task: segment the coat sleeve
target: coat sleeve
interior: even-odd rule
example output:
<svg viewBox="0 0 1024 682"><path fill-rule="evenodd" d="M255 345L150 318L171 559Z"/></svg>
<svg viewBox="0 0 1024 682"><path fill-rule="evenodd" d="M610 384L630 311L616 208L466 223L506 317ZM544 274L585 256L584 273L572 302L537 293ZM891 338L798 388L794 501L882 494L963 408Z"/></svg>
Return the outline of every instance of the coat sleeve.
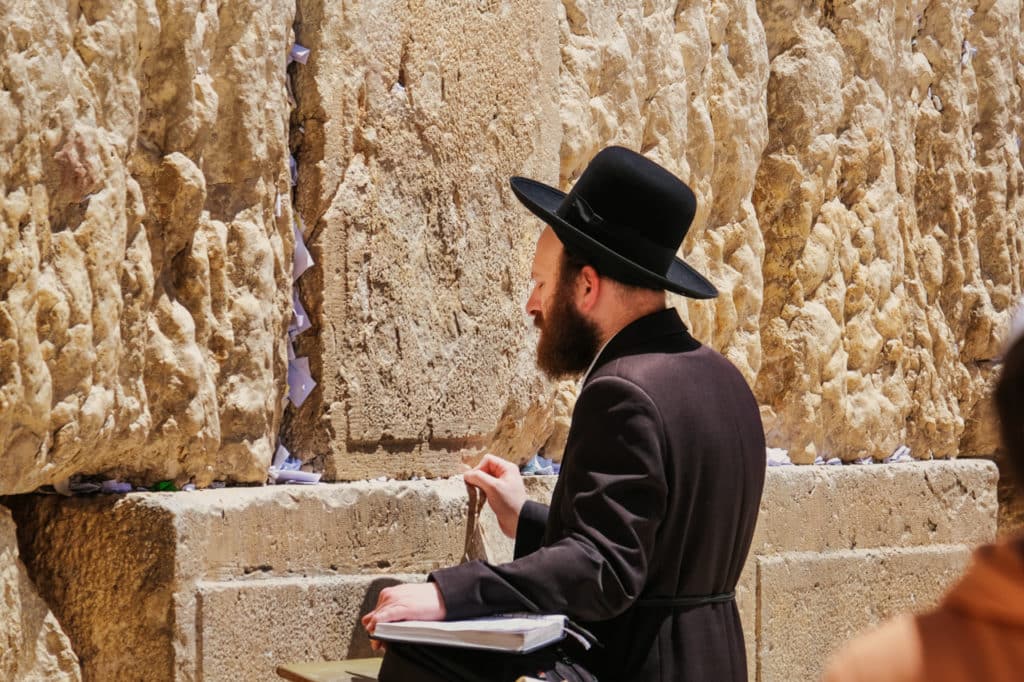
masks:
<svg viewBox="0 0 1024 682"><path fill-rule="evenodd" d="M519 558L535 551L541 547L545 532L549 510L548 506L531 500L527 500L520 512L516 532L514 550L514 558Z"/></svg>
<svg viewBox="0 0 1024 682"><path fill-rule="evenodd" d="M449 620L528 609L531 603L543 611L562 613L583 621L602 621L623 612L638 598L646 582L652 548L666 506L667 488L663 456L665 449L662 422L656 406L638 386L620 377L596 377L586 385L577 402L561 471L565 484L560 504L550 511L562 533L553 542L509 563L496 566L477 561L433 572L429 578L437 583L444 599Z"/></svg>

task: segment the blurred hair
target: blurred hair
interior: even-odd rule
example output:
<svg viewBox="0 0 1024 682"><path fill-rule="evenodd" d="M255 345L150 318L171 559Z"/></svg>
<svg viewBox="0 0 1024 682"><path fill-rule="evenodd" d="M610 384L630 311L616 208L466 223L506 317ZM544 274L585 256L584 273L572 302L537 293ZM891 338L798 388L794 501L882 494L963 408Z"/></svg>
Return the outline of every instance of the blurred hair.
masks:
<svg viewBox="0 0 1024 682"><path fill-rule="evenodd" d="M1021 337L1008 349L1004 356L1000 373L993 395L999 422L1001 440L1008 459L1014 468L1020 481L1024 481L1024 337Z"/></svg>

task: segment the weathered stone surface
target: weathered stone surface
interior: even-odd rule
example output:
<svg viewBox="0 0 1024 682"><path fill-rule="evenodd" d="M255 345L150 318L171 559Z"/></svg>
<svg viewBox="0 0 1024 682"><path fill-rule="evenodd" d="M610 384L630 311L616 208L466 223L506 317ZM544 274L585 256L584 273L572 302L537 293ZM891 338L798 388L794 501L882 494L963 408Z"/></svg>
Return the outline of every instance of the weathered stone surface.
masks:
<svg viewBox="0 0 1024 682"><path fill-rule="evenodd" d="M209 490L198 493L149 493L69 499L56 496L22 496L8 499L16 518L25 561L68 633L88 679L194 679L203 644L197 637L197 624L202 617L197 599L200 582L322 575L401 573L422 573L460 561L465 551L467 498L463 482L456 480L401 483L356 483L343 486L287 486ZM307 646L324 636L309 630L297 638ZM248 633L254 643L265 635L252 631Z"/></svg>
<svg viewBox="0 0 1024 682"><path fill-rule="evenodd" d="M285 435L290 448L306 457L324 456L327 475L343 480L367 475L364 464L348 467L349 453L379 453L381 459L415 453L474 453L492 444L519 458L531 455L555 428L550 417L554 400L533 368L531 331L524 310L532 248L539 230L508 191L508 176L522 174L554 180L558 170L558 41L553 2L509 0L463 4L434 1L421 3L387 2L353 6L319 0L299 0L297 39L313 50L309 62L295 73L299 208L320 269L301 281L304 300L317 319L318 333L299 336L299 355L308 355L320 385L291 421ZM444 457L429 474L455 473L458 458Z"/></svg>
<svg viewBox="0 0 1024 682"><path fill-rule="evenodd" d="M4 6L0 66L11 85L0 94L0 402L1 492L25 491L82 472L156 479L260 481L280 428L290 287L291 214L286 158L290 141L299 159L298 202L318 265L300 283L318 331L298 337L321 386L289 422L287 444L330 478L449 473L486 448L518 460L541 448L558 457L575 391L543 382L532 366L533 332L521 313L537 222L510 197L506 177L519 172L568 187L599 147L618 142L641 150L693 184L702 206L682 253L722 289L716 302L675 301L699 337L726 353L756 387L771 441L805 463L816 455L883 455L905 441L917 456L991 453L996 447L984 405L1007 309L1024 289L1021 211L1020 0L804 3L793 0L488 2L343 5L316 0L202 6L180 0L85 1L68 7L18 0ZM299 105L289 127L283 62L297 10L299 40L313 49L309 64L291 66Z"/></svg>
<svg viewBox="0 0 1024 682"><path fill-rule="evenodd" d="M36 496L10 498L26 562L79 653L88 679L120 679L141 669L152 679L187 679L241 676L288 661L367 654L356 621L385 579L423 574L480 554L480 544L467 536L468 497L461 478L452 480L231 489L72 499ZM738 602L746 632L752 680L759 670L774 671L789 655L798 667L838 642L842 632L818 634L812 649L807 647L815 614L792 600L802 584L821 571L841 582L851 575L866 587L849 586L830 607L830 617L849 619L851 629L871 613L879 615L910 604L903 595L914 594L922 608L952 576L966 547L995 536L995 465L980 460L897 465L770 468L753 548L738 588ZM511 544L485 516L480 520L498 562L511 556ZM555 477L528 478L528 494L542 502L550 497ZM790 647L778 627L802 617ZM258 652L247 661L232 661L231 650ZM827 597L807 587L806 604ZM919 577L896 578L905 567ZM849 612L839 609L848 597Z"/></svg>
<svg viewBox="0 0 1024 682"><path fill-rule="evenodd" d="M753 0L675 2L658 0L639 3L628 0L566 0L561 7L562 84L560 105L562 114L561 181L565 186L575 179L598 150L615 142L641 151L684 179L698 195L698 212L681 253L689 262L708 275L722 293L713 303L674 299L698 337L730 357L752 384L761 366L760 315L762 304L761 264L765 247L751 198L761 154L768 139L765 96L769 70L764 31Z"/></svg>
<svg viewBox="0 0 1024 682"><path fill-rule="evenodd" d="M14 525L9 511L0 506L0 679L23 682L64 681L81 681L78 658L72 650L70 642L54 616L33 585L20 561Z"/></svg>
<svg viewBox="0 0 1024 682"><path fill-rule="evenodd" d="M763 364L756 383L771 445L788 448L795 462L811 462L817 453L845 458L886 455L903 442L918 456L993 452L996 447L980 416L1009 308L1022 292L1021 181L1021 2L853 2L801 3L788 0L758 0L758 13L764 23L772 74L767 89L769 136L753 196L765 243L761 324Z"/></svg>
<svg viewBox="0 0 1024 682"><path fill-rule="evenodd" d="M275 578L248 581L202 582L197 587L197 635L199 657L196 667L197 679L224 680L274 680L274 669L282 663L371 657L375 655L359 618L374 606L381 589L400 582L421 582L425 576L412 574L398 574L386 576L334 576ZM311 632L320 633L314 638L302 635ZM259 633L259 639L253 639L253 633Z"/></svg>
<svg viewBox="0 0 1024 682"><path fill-rule="evenodd" d="M847 550L822 554L797 552L757 558L757 587L758 609L756 679L766 682L819 679L829 654L859 631L897 613L921 610L935 604L946 588L962 574L970 558L970 548L964 545L935 546L873 550Z"/></svg>
<svg viewBox="0 0 1024 682"><path fill-rule="evenodd" d="M15 0L0 7L0 69L6 85L0 95L0 455L0 493L27 491L78 473L103 473L145 480L192 477L201 485L217 478L251 481L263 479L278 430L285 363L284 331L290 307L290 211L274 218L275 195L287 192L287 101L282 78L295 5L285 0L239 2L224 6L175 0L87 1L65 4Z"/></svg>
<svg viewBox="0 0 1024 682"><path fill-rule="evenodd" d="M913 546L957 544L973 545L989 541L995 536L998 503L996 489L998 474L992 462L980 460L959 460L951 462L939 461L902 464L772 467L768 469L761 510L751 549L752 554L765 555L785 551L808 551L815 552L891 546Z"/></svg>

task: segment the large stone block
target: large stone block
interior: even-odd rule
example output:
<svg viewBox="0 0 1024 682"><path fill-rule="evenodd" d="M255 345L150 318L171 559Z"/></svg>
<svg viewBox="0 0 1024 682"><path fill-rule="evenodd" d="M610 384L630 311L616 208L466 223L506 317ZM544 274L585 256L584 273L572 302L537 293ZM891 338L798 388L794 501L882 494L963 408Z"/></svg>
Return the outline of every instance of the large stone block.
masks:
<svg viewBox="0 0 1024 682"><path fill-rule="evenodd" d="M303 583L299 576L330 578L324 603L344 597L343 613L353 617L363 599L351 585L372 586L373 580L393 573L420 574L461 561L466 549L466 491L461 479L433 482L237 488L189 493L148 493L68 499L52 496L9 497L26 563L67 631L88 679L193 680L200 666L233 666L222 656L231 642L247 642L245 650L260 651L268 631L280 631L273 610L252 616L254 629L242 629L223 614L225 581L237 580L237 599L262 605L279 595L287 622L297 625L288 644L280 644L282 655L316 650L316 642L329 639L321 627L324 615L300 627L291 600ZM278 662L262 658L251 665L263 665L261 676L267 679ZM351 634L355 622L334 623ZM337 577L367 575L365 582Z"/></svg>
<svg viewBox="0 0 1024 682"><path fill-rule="evenodd" d="M760 318L763 292L762 267L765 244L751 197L769 130L765 95L770 71L764 31L754 0L697 0L681 3L670 0L574 0L561 3L559 14L562 36L561 118L563 131L560 175L563 186L575 181L593 155L606 145L616 143L639 150L677 174L695 190L699 208L680 255L708 276L721 292L714 301L695 301L673 296L671 300L690 323L696 337L722 351L753 384L761 366Z"/></svg>
<svg viewBox="0 0 1024 682"><path fill-rule="evenodd" d="M791 552L756 558L757 574L756 675L751 678L768 682L819 679L828 656L840 645L860 630L898 613L923 609L935 604L947 587L966 569L971 549L964 545L936 545L923 547L864 550L843 550L825 553Z"/></svg>
<svg viewBox="0 0 1024 682"><path fill-rule="evenodd" d="M275 217L275 199L288 192L286 133L288 108L283 76L295 4L287 0L245 1L223 5L177 0L50 2L15 0L0 7L5 38L0 46L0 71L6 74L0 109L0 493L26 492L77 473L120 475L148 481L168 479L263 481L279 428L286 361L284 336L290 305L291 222L287 199L281 217Z"/></svg>
<svg viewBox="0 0 1024 682"><path fill-rule="evenodd" d="M896 546L915 546L957 544L973 545L989 541L995 536L998 504L996 489L998 474L992 462L981 460L960 460L859 466L798 466L769 468L759 518L751 550L756 556L785 551L823 552L836 550Z"/></svg>
<svg viewBox="0 0 1024 682"><path fill-rule="evenodd" d="M303 300L316 319L317 332L298 337L298 354L308 355L320 386L295 414L285 432L289 448L307 458L322 456L327 477L349 480L395 472L438 475L456 473L462 456L487 447L521 459L534 453L554 430L555 390L540 379L532 363L532 331L523 311L533 245L541 228L509 193L508 178L519 173L555 182L558 171L558 31L553 1L509 0L468 4L435 0L412 4L394 1L352 5L320 0L299 0L297 38L313 51L309 62L296 72L296 151L299 167L298 205L319 268L301 280Z"/></svg>
<svg viewBox="0 0 1024 682"><path fill-rule="evenodd" d="M803 3L790 0L757 0L772 69L767 91L769 140L759 167L753 200L764 235L764 301L760 322L762 366L756 382L770 445L787 448L795 461L809 463L819 454L846 458L887 455L904 442L918 455L991 454L996 448L984 409L1009 311L1024 289L1021 181L1020 2L859 2Z"/></svg>
<svg viewBox="0 0 1024 682"><path fill-rule="evenodd" d="M374 655L368 638L358 619L375 606L380 589L401 582L420 582L425 576L412 574L396 574L387 576L333 576L274 578L248 581L202 582L197 585L196 634L197 648L196 679L221 680L247 680L272 679L273 670L281 663L370 657ZM321 633L315 639L305 633ZM259 638L254 640L253 633L259 633Z"/></svg>
<svg viewBox="0 0 1024 682"><path fill-rule="evenodd" d="M20 560L14 524L7 509L0 507L0 679L24 682L65 681L76 682L82 679L78 658L72 649L71 643L47 605L37 592Z"/></svg>

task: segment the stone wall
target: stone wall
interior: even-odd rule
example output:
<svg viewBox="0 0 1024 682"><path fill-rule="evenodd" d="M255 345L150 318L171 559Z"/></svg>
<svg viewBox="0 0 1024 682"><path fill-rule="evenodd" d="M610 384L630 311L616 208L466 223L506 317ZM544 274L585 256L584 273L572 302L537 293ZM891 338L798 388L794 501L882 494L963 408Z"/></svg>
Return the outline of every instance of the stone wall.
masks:
<svg viewBox="0 0 1024 682"><path fill-rule="evenodd" d="M523 309L536 230L508 192L508 178L515 173L553 178L558 168L558 37L554 3L524 0L462 4L439 1L373 3L354 6L322 0L299 0L296 39L312 50L308 64L294 69L298 107L292 121L299 176L297 202L319 267L301 281L304 306L315 312L316 332L298 337L298 355L308 355L320 386L289 422L285 437L291 450L307 458L323 454L325 471L334 478L453 473L464 451L489 447L520 455L535 451L552 431L541 420L554 403L532 366L532 340ZM508 422L527 421L540 427L503 433L494 429L503 415Z"/></svg>
<svg viewBox="0 0 1024 682"><path fill-rule="evenodd" d="M982 413L1009 310L1022 293L1022 231L1021 104L1021 2L804 2L762 0L757 7L765 27L771 72L768 89L769 141L759 168L754 198L766 245L763 272L765 288L761 322L763 364L755 385L765 413L770 444L789 448L796 461L811 461L818 453L849 458L889 453L901 442L910 445L917 456L992 453L996 447Z"/></svg>
<svg viewBox="0 0 1024 682"><path fill-rule="evenodd" d="M275 196L287 193L287 98L283 78L295 6L291 1L199 3L188 0L83 1L68 4L15 0L0 6L0 270L0 492L28 491L77 473L131 476L146 481L175 478L205 485L216 479L262 482L278 434L284 381L286 317L290 311L291 219L287 199L280 217L275 216Z"/></svg>
<svg viewBox="0 0 1024 682"><path fill-rule="evenodd" d="M517 2L493 2L458 11L429 1L395 15L388 7L331 13L321 2L300 3L298 36L314 48L311 64L297 70L299 201L325 269L307 288L323 328L302 343L323 376L323 391L293 417L287 438L309 457L324 455L327 470L339 478L451 472L460 448L496 450L516 460L529 456L566 417L573 390L546 385L528 365L532 338L520 320L528 251L539 224L514 203L503 177L520 172L568 188L599 148L615 142L641 150L687 180L697 191L701 207L682 254L711 277L723 294L712 303L673 299L697 334L733 360L757 390L771 445L788 449L794 461L808 463L816 457L884 457L905 442L919 458L992 453L996 447L985 403L1009 310L1024 288L1020 191L1020 2L995 2L976 7L964 1L879 3L730 0L678 3L574 0L525 8ZM500 286L493 279L495 253L506 263ZM557 87L550 62L558 51ZM557 437L546 452L558 456Z"/></svg>
<svg viewBox="0 0 1024 682"><path fill-rule="evenodd" d="M25 561L80 654L86 679L207 680L271 680L277 664L372 655L358 618L375 604L380 588L398 581L419 580L432 569L483 556L479 536L467 537L467 495L460 479L451 480L213 490L190 493L136 493L118 499L107 497L76 499L72 505L56 497L28 496L8 500L16 516ZM773 467L769 469L757 529L736 593L747 644L750 679L766 682L817 679L828 655L858 630L897 612L927 608L963 570L973 545L993 539L996 529L996 473L992 462L960 461L866 466ZM498 533L489 511L472 527L483 531L491 561L511 558L511 543ZM530 494L539 501L549 498L555 477L528 479Z"/></svg>
<svg viewBox="0 0 1024 682"><path fill-rule="evenodd" d="M718 285L723 294L712 303L673 299L699 336L729 356L757 389L771 445L789 449L794 458L883 456L907 442L918 457L991 453L995 447L984 403L1009 308L1022 292L1020 1L803 2L794 0L490 1L461 5L436 0L351 6L314 0L233 3L223 9L184 0L86 1L58 9L22 0L3 7L0 244L0 492L26 491L79 473L152 480L260 482L278 438L330 478L452 473L464 457L488 449L521 460L543 446L557 457L574 394L571 386L547 384L532 367L533 332L523 316L532 243L541 226L510 196L506 177L517 172L567 187L599 148L613 142L637 148L681 175L697 190L701 209L682 253ZM319 384L307 403L283 416L293 219L288 178L288 152L299 160L295 203L317 264L301 279L299 292L316 325L296 342ZM294 23L296 39L313 50L307 63L290 66L297 106L292 110L283 78Z"/></svg>
<svg viewBox="0 0 1024 682"><path fill-rule="evenodd" d="M0 679L22 682L76 682L82 679L78 658L72 649L71 643L47 605L37 592L20 560L14 523L8 510L0 506Z"/></svg>

